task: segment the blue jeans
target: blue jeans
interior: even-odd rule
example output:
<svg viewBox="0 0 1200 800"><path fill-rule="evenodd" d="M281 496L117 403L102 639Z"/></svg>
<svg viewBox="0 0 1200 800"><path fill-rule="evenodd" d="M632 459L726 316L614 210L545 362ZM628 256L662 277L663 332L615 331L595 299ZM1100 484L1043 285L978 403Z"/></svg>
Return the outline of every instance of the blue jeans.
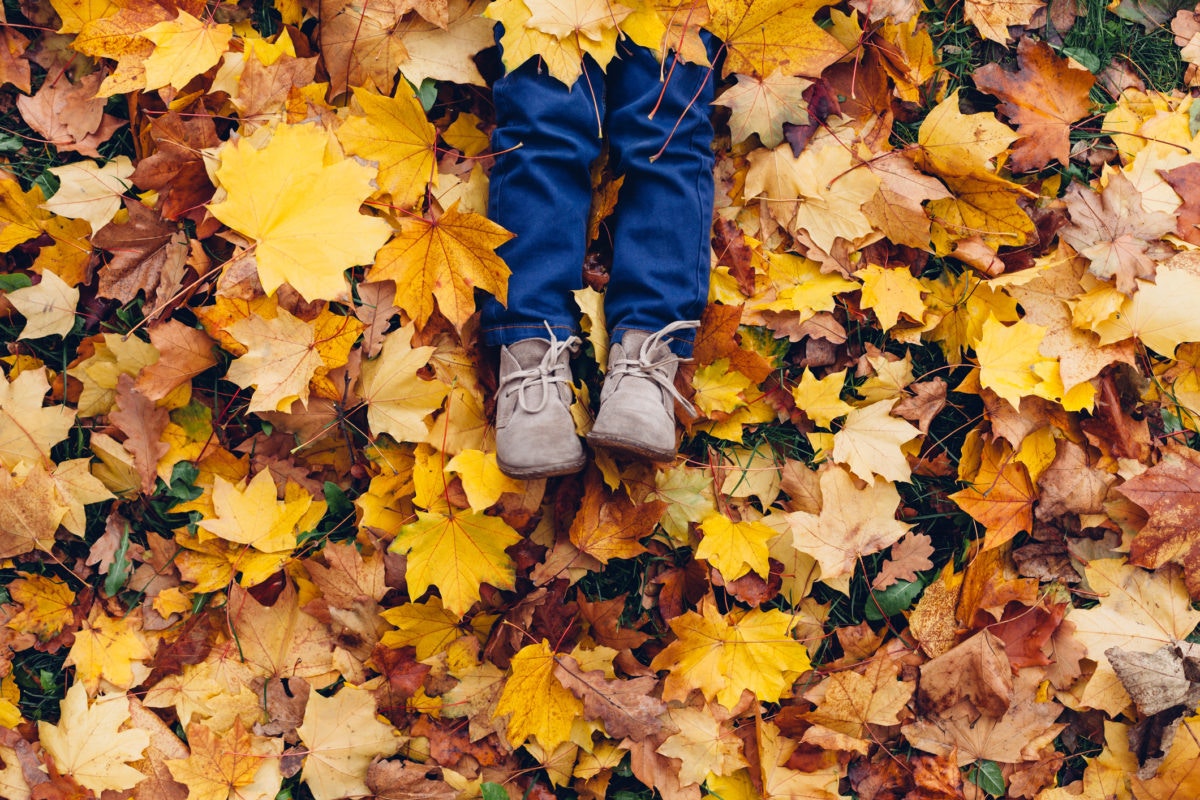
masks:
<svg viewBox="0 0 1200 800"><path fill-rule="evenodd" d="M488 344L499 345L547 335L546 322L561 340L578 330L578 312L571 292L582 287L588 217L592 194L590 168L607 138L611 170L624 178L614 214L608 221L613 233L613 262L604 300L607 323L614 343L628 330L657 331L673 321L698 319L707 301L714 185L710 110L714 80L711 68L677 61L671 55L661 65L650 51L624 40L605 73L589 56L584 59L584 73L571 89L549 75L536 57L496 81L494 90L497 126L492 135L492 148L497 154L490 181L489 216L517 236L497 250L511 269L507 307L490 297L483 307L482 326ZM690 355L690 335L684 334L670 344L679 355Z"/></svg>

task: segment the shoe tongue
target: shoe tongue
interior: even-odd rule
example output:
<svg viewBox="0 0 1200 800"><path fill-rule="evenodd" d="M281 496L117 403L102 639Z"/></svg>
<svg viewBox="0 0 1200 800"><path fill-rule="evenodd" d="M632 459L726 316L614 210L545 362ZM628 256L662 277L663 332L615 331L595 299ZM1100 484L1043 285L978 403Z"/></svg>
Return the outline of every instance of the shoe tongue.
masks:
<svg viewBox="0 0 1200 800"><path fill-rule="evenodd" d="M523 370L537 367L550 347L550 342L546 339L531 338L518 341L506 347L508 351Z"/></svg>
<svg viewBox="0 0 1200 800"><path fill-rule="evenodd" d="M642 347L645 341L654 334L638 330L625 331L621 341L621 346L626 358L639 359ZM655 361L670 355L670 349L664 341L660 340L655 342L648 355L650 361Z"/></svg>

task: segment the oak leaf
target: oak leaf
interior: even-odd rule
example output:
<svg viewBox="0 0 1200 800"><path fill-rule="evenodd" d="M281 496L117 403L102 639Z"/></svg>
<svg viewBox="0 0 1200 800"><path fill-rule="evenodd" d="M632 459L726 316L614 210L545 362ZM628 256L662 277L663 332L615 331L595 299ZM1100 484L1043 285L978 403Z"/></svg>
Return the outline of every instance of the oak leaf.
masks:
<svg viewBox="0 0 1200 800"><path fill-rule="evenodd" d="M710 596L701 602L699 613L690 611L671 620L670 625L677 638L655 657L650 666L655 670L670 670L664 684L663 696L665 700L684 699L692 689L699 689L707 700L715 700L727 709L734 709L745 690L750 690L760 702L776 702L799 674L810 668L806 648L790 636L793 623L791 617L775 609L738 611L722 616Z"/></svg>
<svg viewBox="0 0 1200 800"><path fill-rule="evenodd" d="M912 581L917 579L917 572L932 569L934 565L928 558L935 553L930 538L927 534L909 532L892 547L890 558L883 563L879 572L872 581L872 588L876 590L884 589L900 580Z"/></svg>
<svg viewBox="0 0 1200 800"><path fill-rule="evenodd" d="M513 655L511 664L512 674L505 683L492 717L508 716L506 735L509 742L516 748L533 736L546 752L551 752L568 739L575 719L584 713L584 704L555 677L557 658L545 639L535 644L528 645Z"/></svg>
<svg viewBox="0 0 1200 800"><path fill-rule="evenodd" d="M316 125L285 125L275 128L264 143L262 136L246 137L225 144L218 152L217 182L228 192L224 200L207 206L215 217L256 242L255 256L260 282L270 294L286 281L307 300L334 299L347 295L344 269L370 262L391 233L386 221L359 213L359 207L372 192L373 169L339 154L330 134Z"/></svg>
<svg viewBox="0 0 1200 800"><path fill-rule="evenodd" d="M331 697L310 693L302 724L296 728L296 733L307 749L302 777L316 800L330 800L369 793L365 780L368 768L374 759L393 755L400 746L399 734L393 726L380 721L377 715L375 698L369 691L347 684Z"/></svg>
<svg viewBox="0 0 1200 800"><path fill-rule="evenodd" d="M972 76L977 88L1001 99L1000 111L1017 125L1018 140L1012 150L1012 169L1019 172L1042 169L1053 159L1066 167L1070 156L1069 141L1070 125L1088 114L1091 108L1089 93L1096 79L1085 69L1073 67L1067 59L1057 57L1048 43L1023 36L1018 43L1017 56L1018 70L1014 73L1007 72L997 64L987 64L974 71Z"/></svg>
<svg viewBox="0 0 1200 800"><path fill-rule="evenodd" d="M862 488L848 470L835 466L823 470L820 476L822 506L819 514L796 510L786 515L797 549L812 556L821 566L821 580L837 588L846 585L860 558L881 551L897 542L912 526L894 519L901 497L894 484L878 477Z"/></svg>
<svg viewBox="0 0 1200 800"><path fill-rule="evenodd" d="M480 585L487 583L500 589L512 589L516 583L513 561L504 549L521 541L521 537L500 518L473 512L452 511L445 515L419 511L417 521L404 526L389 547L390 551L407 555L406 576L410 598L420 598L431 587L436 587L447 610L461 618L480 597Z"/></svg>
<svg viewBox="0 0 1200 800"><path fill-rule="evenodd" d="M141 489L144 494L152 494L158 474L158 461L169 451L169 445L161 440L162 434L169 421L168 411L144 396L134 387L134 378L124 373L118 377L116 401L113 410L109 415L109 420L125 434L124 446L132 455L142 480Z"/></svg>
<svg viewBox="0 0 1200 800"><path fill-rule="evenodd" d="M38 722L38 733L42 747L49 753L60 772L73 778L81 785L98 794L107 790L128 791L145 777L128 762L139 762L150 742L149 733L139 728L122 729L132 716L128 703L122 695L100 695L90 705L83 682L74 682L60 703L61 717L55 726L44 721Z"/></svg>
<svg viewBox="0 0 1200 800"><path fill-rule="evenodd" d="M373 281L389 279L397 282L396 304L410 314L418 327L423 327L433 312L435 297L439 311L457 327L461 327L475 310L475 288L487 291L503 304L507 298L507 281L511 271L495 253L497 247L512 238L512 234L481 215L459 212L456 204L435 220L407 216L400 221L395 238L380 250L368 277Z"/></svg>

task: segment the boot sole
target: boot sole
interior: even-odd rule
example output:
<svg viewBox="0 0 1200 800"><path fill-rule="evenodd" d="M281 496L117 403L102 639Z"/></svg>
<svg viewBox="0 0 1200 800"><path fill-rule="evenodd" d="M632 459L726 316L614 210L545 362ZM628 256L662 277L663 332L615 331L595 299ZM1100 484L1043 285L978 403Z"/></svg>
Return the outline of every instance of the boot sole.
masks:
<svg viewBox="0 0 1200 800"><path fill-rule="evenodd" d="M646 446L644 443L617 436L592 432L587 435L586 440L593 447L632 455L655 462L671 462L677 457L677 451L673 448L669 450L663 450Z"/></svg>
<svg viewBox="0 0 1200 800"><path fill-rule="evenodd" d="M574 461L549 465L541 465L534 467L517 467L506 464L498 458L497 465L506 476L520 480L532 480L573 474L579 472L586 464L586 456L582 456Z"/></svg>

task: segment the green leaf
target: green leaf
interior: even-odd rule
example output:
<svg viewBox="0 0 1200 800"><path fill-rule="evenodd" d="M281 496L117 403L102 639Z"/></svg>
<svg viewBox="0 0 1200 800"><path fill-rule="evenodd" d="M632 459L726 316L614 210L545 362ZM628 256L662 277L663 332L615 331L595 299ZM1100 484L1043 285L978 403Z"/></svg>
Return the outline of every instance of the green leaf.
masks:
<svg viewBox="0 0 1200 800"><path fill-rule="evenodd" d="M492 782L483 782L480 787L483 800L508 800L508 795L504 787L499 784Z"/></svg>
<svg viewBox="0 0 1200 800"><path fill-rule="evenodd" d="M427 113L432 108L437 96L437 82L431 78L427 78L422 81L420 86L417 90L417 96L423 108Z"/></svg>
<svg viewBox="0 0 1200 800"><path fill-rule="evenodd" d="M1074 59L1094 74L1098 73L1104 66L1097 55L1085 49L1077 47L1062 47L1061 53Z"/></svg>
<svg viewBox="0 0 1200 800"><path fill-rule="evenodd" d="M924 587L924 583L918 579L914 581L899 581L882 591L875 591L865 600L864 615L868 621L880 621L886 617L890 617L909 608L919 595Z"/></svg>
<svg viewBox="0 0 1200 800"><path fill-rule="evenodd" d="M980 760L971 766L966 778L992 797L1003 797L1006 792L1006 787L1000 766L996 762L989 760Z"/></svg>
<svg viewBox="0 0 1200 800"><path fill-rule="evenodd" d="M31 279L26 275L22 273L12 273L10 274L0 275L0 291L9 292L28 287L32 285Z"/></svg>
<svg viewBox="0 0 1200 800"><path fill-rule="evenodd" d="M129 526L127 523L115 553L104 583L104 591L110 597L114 597L125 585L131 573L132 565L128 557L129 539Z"/></svg>

